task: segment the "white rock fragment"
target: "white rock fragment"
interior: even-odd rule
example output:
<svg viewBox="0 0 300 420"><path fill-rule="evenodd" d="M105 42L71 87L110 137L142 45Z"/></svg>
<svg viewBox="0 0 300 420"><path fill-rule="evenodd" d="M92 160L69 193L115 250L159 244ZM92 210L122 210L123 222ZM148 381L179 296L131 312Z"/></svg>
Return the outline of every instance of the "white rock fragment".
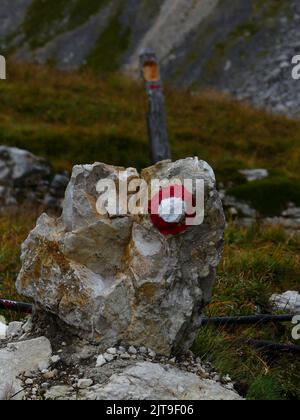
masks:
<svg viewBox="0 0 300 420"><path fill-rule="evenodd" d="M121 359L127 360L131 358L131 355L129 353L125 352L126 353L122 353L120 356Z"/></svg>
<svg viewBox="0 0 300 420"><path fill-rule="evenodd" d="M132 355L136 355L137 353L137 351L135 347L134 346L130 346L128 350L128 353Z"/></svg>
<svg viewBox="0 0 300 420"><path fill-rule="evenodd" d="M264 179L268 177L269 175L269 174L268 170L264 169L255 169L251 170L240 170L239 173L245 176L248 182L251 182Z"/></svg>
<svg viewBox="0 0 300 420"><path fill-rule="evenodd" d="M30 316L25 323L25 324L22 325L22 330L27 334L31 332L33 324L32 323L32 319Z"/></svg>
<svg viewBox="0 0 300 420"><path fill-rule="evenodd" d="M22 335L23 329L22 330L23 324L22 322L12 322L8 325L7 330L7 337L11 339L18 337L21 335Z"/></svg>
<svg viewBox="0 0 300 420"><path fill-rule="evenodd" d="M236 392L227 389L220 384L210 380L203 380L194 374L182 371L171 366L167 367L160 364L156 364L148 362L138 362L133 366L126 368L122 373L112 375L108 382L84 394L84 398L90 400L171 400L243 400Z"/></svg>
<svg viewBox="0 0 300 420"><path fill-rule="evenodd" d="M51 363L53 364L58 363L61 359L59 355L53 355L51 358Z"/></svg>
<svg viewBox="0 0 300 420"><path fill-rule="evenodd" d="M27 380L26 378L25 385L29 386L34 384L32 383L34 383L32 379L28 378Z"/></svg>
<svg viewBox="0 0 300 420"><path fill-rule="evenodd" d="M272 295L271 300L270 300L275 310L285 311L294 314L300 314L300 296L299 292L295 291L288 291L282 294L276 294Z"/></svg>
<svg viewBox="0 0 300 420"><path fill-rule="evenodd" d="M89 379L79 379L77 385L79 389L86 389L92 386L93 384L93 380Z"/></svg>
<svg viewBox="0 0 300 420"><path fill-rule="evenodd" d="M99 355L96 362L96 367L101 367L107 363L107 362L103 355Z"/></svg>
<svg viewBox="0 0 300 420"><path fill-rule="evenodd" d="M3 321L5 321L1 316L0 323L0 340L2 340L6 339L7 333L7 326L5 322Z"/></svg>
<svg viewBox="0 0 300 420"><path fill-rule="evenodd" d="M152 357L154 359L156 356L156 354L153 350L149 349L148 348L148 353L151 359Z"/></svg>
<svg viewBox="0 0 300 420"><path fill-rule="evenodd" d="M117 353L117 349L113 347L114 348L110 348L105 352L111 355L116 355Z"/></svg>
<svg viewBox="0 0 300 420"><path fill-rule="evenodd" d="M106 361L108 362L112 362L114 360L115 356L111 354L107 353L106 352L103 356Z"/></svg>

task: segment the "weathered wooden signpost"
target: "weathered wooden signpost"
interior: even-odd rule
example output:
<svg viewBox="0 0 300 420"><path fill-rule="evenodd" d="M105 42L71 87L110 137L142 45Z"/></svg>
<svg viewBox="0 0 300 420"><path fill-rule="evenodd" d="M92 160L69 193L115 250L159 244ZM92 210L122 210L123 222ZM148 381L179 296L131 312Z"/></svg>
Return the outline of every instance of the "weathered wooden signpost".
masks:
<svg viewBox="0 0 300 420"><path fill-rule="evenodd" d="M5 56L4 58L1 54L0 56L0 80L5 80L6 78L6 63Z"/></svg>
<svg viewBox="0 0 300 420"><path fill-rule="evenodd" d="M145 81L149 104L148 119L148 128L150 147L151 159L154 164L163 160L171 159L171 153L169 143L166 118L164 97L158 61L155 52L151 50L146 50L140 55L140 59L143 77Z"/></svg>

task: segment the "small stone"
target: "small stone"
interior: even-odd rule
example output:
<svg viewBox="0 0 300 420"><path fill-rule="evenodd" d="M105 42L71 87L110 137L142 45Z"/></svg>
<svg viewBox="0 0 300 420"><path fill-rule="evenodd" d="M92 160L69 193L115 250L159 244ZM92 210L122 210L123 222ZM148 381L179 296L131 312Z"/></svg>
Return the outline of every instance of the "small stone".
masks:
<svg viewBox="0 0 300 420"><path fill-rule="evenodd" d="M31 332L33 326L32 323L32 319L31 317L24 323L26 324L23 324L22 328L25 333L27 334Z"/></svg>
<svg viewBox="0 0 300 420"><path fill-rule="evenodd" d="M120 355L121 359L127 360L131 358L131 355L127 353L124 353Z"/></svg>
<svg viewBox="0 0 300 420"><path fill-rule="evenodd" d="M150 349L148 350L148 354L153 360L156 356L156 353Z"/></svg>
<svg viewBox="0 0 300 420"><path fill-rule="evenodd" d="M57 376L58 372L56 369L51 371L50 371L46 373L43 375L44 379L49 380L53 379Z"/></svg>
<svg viewBox="0 0 300 420"><path fill-rule="evenodd" d="M111 355L116 355L117 353L117 349L115 348L110 348L105 352Z"/></svg>
<svg viewBox="0 0 300 420"><path fill-rule="evenodd" d="M93 381L90 379L80 379L77 384L79 389L86 389L93 385Z"/></svg>
<svg viewBox="0 0 300 420"><path fill-rule="evenodd" d="M125 353L126 351L126 350L123 346L119 346L118 351L120 353Z"/></svg>
<svg viewBox="0 0 300 420"><path fill-rule="evenodd" d="M101 356L98 356L96 364L96 367L101 367L107 363L106 360L103 355L99 355Z"/></svg>
<svg viewBox="0 0 300 420"><path fill-rule="evenodd" d="M34 383L32 379L28 378L27 380L26 378L25 385L33 385L33 383Z"/></svg>
<svg viewBox="0 0 300 420"><path fill-rule="evenodd" d="M112 362L114 360L115 356L111 354L106 353L103 355L106 361L108 362Z"/></svg>
<svg viewBox="0 0 300 420"><path fill-rule="evenodd" d="M57 363L61 360L59 355L55 355L51 357L51 361L53 365L54 364Z"/></svg>
<svg viewBox="0 0 300 420"><path fill-rule="evenodd" d="M5 322L4 321L4 320L1 316L0 323L0 340L2 340L6 339L7 330L7 326Z"/></svg>
<svg viewBox="0 0 300 420"><path fill-rule="evenodd" d="M146 356L147 352L147 348L145 347L141 347L140 346L139 351L141 354L145 354Z"/></svg>
<svg viewBox="0 0 300 420"><path fill-rule="evenodd" d="M8 325L7 330L7 337L10 338L14 338L19 336L22 335L23 329L22 331L22 326L23 326L22 322L12 322Z"/></svg>
<svg viewBox="0 0 300 420"><path fill-rule="evenodd" d="M134 346L130 346L128 350L128 353L132 355L136 355L137 353L137 351L135 347Z"/></svg>

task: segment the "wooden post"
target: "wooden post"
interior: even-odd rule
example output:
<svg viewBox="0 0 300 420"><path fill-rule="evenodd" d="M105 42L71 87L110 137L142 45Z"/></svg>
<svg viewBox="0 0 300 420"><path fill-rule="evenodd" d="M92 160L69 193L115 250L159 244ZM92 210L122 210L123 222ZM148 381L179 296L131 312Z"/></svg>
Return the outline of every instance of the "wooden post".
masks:
<svg viewBox="0 0 300 420"><path fill-rule="evenodd" d="M158 61L155 53L151 50L146 50L140 55L140 59L142 70L142 74L146 84L146 89L149 102L149 108L147 120L148 120L148 132L149 138L151 159L154 164L163 160L171 159L171 155L168 136L167 127L164 96Z"/></svg>
<svg viewBox="0 0 300 420"><path fill-rule="evenodd" d="M5 56L4 58L1 54L0 56L0 80L5 80L6 78L6 61Z"/></svg>

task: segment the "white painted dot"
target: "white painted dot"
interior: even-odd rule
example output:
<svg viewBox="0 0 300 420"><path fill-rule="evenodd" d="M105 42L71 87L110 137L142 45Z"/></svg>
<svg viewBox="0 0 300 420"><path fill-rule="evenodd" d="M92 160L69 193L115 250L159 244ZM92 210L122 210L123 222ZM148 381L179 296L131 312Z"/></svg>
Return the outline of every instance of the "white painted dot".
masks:
<svg viewBox="0 0 300 420"><path fill-rule="evenodd" d="M167 223L179 223L183 218L186 212L186 205L184 201L180 198L175 197L172 197L162 200L158 210L159 216Z"/></svg>

